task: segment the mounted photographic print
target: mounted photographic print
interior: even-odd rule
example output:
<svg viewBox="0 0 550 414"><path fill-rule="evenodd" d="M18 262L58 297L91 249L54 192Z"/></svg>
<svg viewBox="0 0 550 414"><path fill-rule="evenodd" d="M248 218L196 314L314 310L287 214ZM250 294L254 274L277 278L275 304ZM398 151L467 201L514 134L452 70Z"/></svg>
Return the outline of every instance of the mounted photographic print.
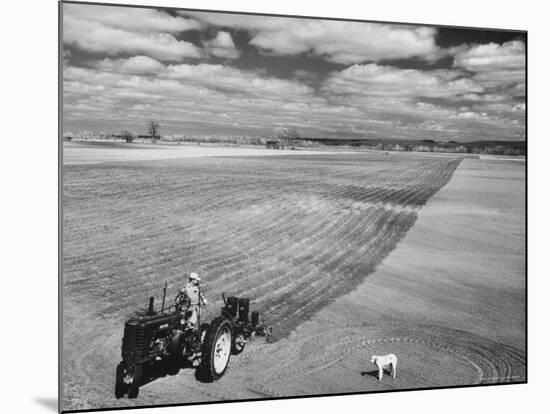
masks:
<svg viewBox="0 0 550 414"><path fill-rule="evenodd" d="M227 12L71 2L60 2L60 405L62 412L377 392L526 382L526 32L518 31Z"/></svg>

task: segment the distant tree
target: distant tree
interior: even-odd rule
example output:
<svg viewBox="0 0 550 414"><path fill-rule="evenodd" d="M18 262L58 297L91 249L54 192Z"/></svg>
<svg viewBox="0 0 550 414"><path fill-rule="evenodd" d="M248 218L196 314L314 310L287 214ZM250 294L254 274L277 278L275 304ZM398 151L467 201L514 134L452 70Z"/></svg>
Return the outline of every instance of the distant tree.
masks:
<svg viewBox="0 0 550 414"><path fill-rule="evenodd" d="M281 139L285 139L300 138L301 136L297 129L293 128L283 128L279 130L277 137Z"/></svg>
<svg viewBox="0 0 550 414"><path fill-rule="evenodd" d="M293 139L301 138L301 136L297 129L293 128L283 128L278 131L277 137L281 142L281 144L285 147L290 145Z"/></svg>
<svg viewBox="0 0 550 414"><path fill-rule="evenodd" d="M153 142L157 142L155 141L159 139L159 129L160 127L158 122L154 120L152 120L148 122L148 129L149 135L150 135Z"/></svg>
<svg viewBox="0 0 550 414"><path fill-rule="evenodd" d="M128 130L122 130L120 134L120 137L126 141L128 143L130 143L134 141L136 137L136 134Z"/></svg>

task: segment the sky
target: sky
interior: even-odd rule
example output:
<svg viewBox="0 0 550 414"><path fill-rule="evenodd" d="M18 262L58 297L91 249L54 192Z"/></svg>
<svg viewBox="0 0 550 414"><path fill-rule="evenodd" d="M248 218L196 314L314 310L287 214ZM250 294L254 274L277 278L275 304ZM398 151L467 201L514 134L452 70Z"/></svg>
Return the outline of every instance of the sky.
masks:
<svg viewBox="0 0 550 414"><path fill-rule="evenodd" d="M161 135L273 137L283 128L295 128L304 137L383 139L433 139L437 141L525 140L525 72L526 37L523 33L412 25L313 19L162 9L64 3L62 24L63 60L63 129L74 133L83 130L118 134L123 129L146 135L148 120L159 121Z"/></svg>

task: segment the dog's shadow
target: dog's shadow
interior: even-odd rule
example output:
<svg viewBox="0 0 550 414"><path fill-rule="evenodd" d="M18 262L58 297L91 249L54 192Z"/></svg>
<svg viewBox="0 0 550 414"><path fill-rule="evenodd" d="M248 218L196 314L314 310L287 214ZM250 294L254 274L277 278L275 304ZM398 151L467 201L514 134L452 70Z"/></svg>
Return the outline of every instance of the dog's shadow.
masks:
<svg viewBox="0 0 550 414"><path fill-rule="evenodd" d="M361 376L369 376L373 377L378 380L378 370L376 369L374 370L366 371L362 371L361 374ZM388 375L389 376L391 377L391 370L387 369L384 368L383 371L384 376Z"/></svg>

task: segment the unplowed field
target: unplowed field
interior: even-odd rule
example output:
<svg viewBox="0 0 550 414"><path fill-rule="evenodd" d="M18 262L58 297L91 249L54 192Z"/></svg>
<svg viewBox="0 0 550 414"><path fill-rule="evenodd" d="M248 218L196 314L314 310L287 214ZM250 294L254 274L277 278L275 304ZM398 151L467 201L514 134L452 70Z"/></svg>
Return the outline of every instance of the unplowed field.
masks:
<svg viewBox="0 0 550 414"><path fill-rule="evenodd" d="M450 179L461 160L452 158L416 156L396 157L370 154L322 155L299 156L198 158L64 166L63 210L64 371L65 409L201 401L315 393L352 391L357 389L341 381L342 389L300 386L286 381L290 374L282 366L292 367L297 357L305 363L293 375L314 375L317 370L346 369L346 357L366 347L377 352L376 344L390 342L409 351L418 347L419 354L431 347L434 367L448 366L457 375L415 386L453 385L486 381L483 364L492 367L489 357L475 364L476 357L465 358L466 349L497 349L497 344L463 332L464 339L452 348L434 339L455 337L456 332L427 330L424 334L402 327L396 335L376 336L376 327L347 329L336 324L317 336L300 336L294 329L338 298L356 288L392 250L413 225L422 206ZM273 344L250 344L242 355L231 360L231 370L220 382L209 385L197 383L188 372L155 381L144 387L138 400L113 400L114 368L119 359L124 317L145 306L150 295L160 298L162 285L168 281L168 298L173 298L191 270L200 273L209 303L205 315L208 320L219 312L221 292L249 297L274 329ZM507 369L497 363L495 370ZM512 357L521 362L522 355Z"/></svg>

